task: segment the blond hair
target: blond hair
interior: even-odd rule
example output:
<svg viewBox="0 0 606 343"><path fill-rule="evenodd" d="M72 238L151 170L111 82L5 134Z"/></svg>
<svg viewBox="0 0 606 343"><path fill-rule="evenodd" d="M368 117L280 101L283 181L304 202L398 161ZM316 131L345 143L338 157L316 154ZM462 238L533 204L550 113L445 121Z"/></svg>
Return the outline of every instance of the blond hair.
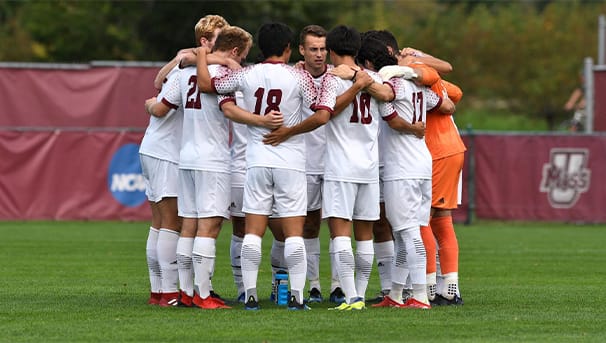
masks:
<svg viewBox="0 0 606 343"><path fill-rule="evenodd" d="M235 26L230 26L222 29L217 38L213 50L216 51L228 51L234 48L238 48L240 52L244 51L248 48L252 47L253 42L253 38L251 34L243 29L239 27Z"/></svg>
<svg viewBox="0 0 606 343"><path fill-rule="evenodd" d="M214 37L215 30L218 28L221 29L229 26L228 22L221 16L217 15L206 15L205 17L201 18L195 26L195 32L196 44L200 45L201 38L205 38L206 40L211 41Z"/></svg>

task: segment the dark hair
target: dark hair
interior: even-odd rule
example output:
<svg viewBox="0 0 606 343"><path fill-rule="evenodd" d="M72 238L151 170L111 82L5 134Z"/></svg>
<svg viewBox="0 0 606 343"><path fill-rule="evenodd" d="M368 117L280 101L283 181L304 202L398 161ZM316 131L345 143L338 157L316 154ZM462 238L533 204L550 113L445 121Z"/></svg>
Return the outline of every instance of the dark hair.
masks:
<svg viewBox="0 0 606 343"><path fill-rule="evenodd" d="M327 33L327 31L322 27L318 25L308 25L301 30L299 37L299 44L303 46L305 42L305 38L309 35L311 35L315 37L326 37Z"/></svg>
<svg viewBox="0 0 606 343"><path fill-rule="evenodd" d="M394 35L390 31L384 30L371 30L366 32L362 34L362 39L369 38L373 38L378 40L384 43L384 44L392 49L394 54L397 54L399 51L398 43Z"/></svg>
<svg viewBox="0 0 606 343"><path fill-rule="evenodd" d="M340 56L349 56L354 57L357 55L361 45L361 40L359 32L354 28L341 25L334 28L327 34L326 43L327 49L335 53Z"/></svg>
<svg viewBox="0 0 606 343"><path fill-rule="evenodd" d="M362 42L361 48L358 55L357 59L358 63L363 64L367 61L371 62L376 70L378 70L387 65L394 65L398 62L397 58L390 54L388 50L386 45L381 41L374 38L370 38L366 37Z"/></svg>
<svg viewBox="0 0 606 343"><path fill-rule="evenodd" d="M263 55L267 58L273 56L278 56L282 55L287 47L292 43L294 34L290 27L285 24L277 22L263 24L259 29L257 35L258 45Z"/></svg>

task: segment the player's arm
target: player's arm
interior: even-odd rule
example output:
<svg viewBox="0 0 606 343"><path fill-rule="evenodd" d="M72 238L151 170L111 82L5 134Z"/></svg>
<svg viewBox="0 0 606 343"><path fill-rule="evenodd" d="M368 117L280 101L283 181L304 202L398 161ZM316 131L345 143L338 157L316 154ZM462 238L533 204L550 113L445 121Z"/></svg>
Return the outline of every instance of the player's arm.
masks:
<svg viewBox="0 0 606 343"><path fill-rule="evenodd" d="M157 102L157 97L153 97L148 99L145 101L145 108L147 113L155 117L161 118L165 116L170 110L170 109L174 107L169 106L164 102Z"/></svg>
<svg viewBox="0 0 606 343"><path fill-rule="evenodd" d="M192 54L193 49L189 48L187 49L183 49L178 51L177 55L170 61L161 68L157 74L154 80L154 87L159 90L161 89L165 79L169 72L177 65L178 65L182 58L188 54Z"/></svg>
<svg viewBox="0 0 606 343"><path fill-rule="evenodd" d="M208 64L217 64L225 66L232 70L237 70L243 67L237 62L235 60L228 57L223 57L212 53L207 55L206 59ZM191 52L185 53L178 66L182 68L189 66L193 66L197 64L197 50L192 48Z"/></svg>
<svg viewBox="0 0 606 343"><path fill-rule="evenodd" d="M331 116L330 110L323 108L317 110L310 116L295 126L289 127L282 126L265 135L263 141L264 144L276 146L293 136L311 131L327 123Z"/></svg>
<svg viewBox="0 0 606 343"><path fill-rule="evenodd" d="M411 56L415 62L416 61L422 62L435 69L441 74L446 74L451 73L453 69L452 65L448 62L428 54L419 50L412 48L408 47L400 50L400 54L402 57Z"/></svg>
<svg viewBox="0 0 606 343"><path fill-rule="evenodd" d="M425 123L420 121L416 122L417 123L412 124L408 122L401 117L396 115L391 118L387 120L389 127L399 132L407 134L411 134L419 138L423 138L425 134Z"/></svg>
<svg viewBox="0 0 606 343"><path fill-rule="evenodd" d="M353 74L351 80L354 82L350 88L336 98L334 109L331 116L335 116L342 112L347 106L353 102L359 92L366 88L375 81L366 72L358 71Z"/></svg>
<svg viewBox="0 0 606 343"><path fill-rule="evenodd" d="M263 116L249 112L237 106L233 100L229 100L221 102L220 107L226 117L235 122L248 125L265 127L270 129L274 129L283 125L283 117L281 113L273 110Z"/></svg>
<svg viewBox="0 0 606 343"><path fill-rule="evenodd" d="M207 48L201 47L197 49L196 70L197 68L197 83L199 90L205 93L216 93L212 86L211 77L208 68L207 55L209 51Z"/></svg>
<svg viewBox="0 0 606 343"><path fill-rule="evenodd" d="M394 97L394 93L390 86L375 82L367 73L362 70L345 65L340 65L331 70L330 73L345 80L350 80L354 81L354 85L360 80L366 81L367 85L365 88L375 99L382 101L392 101ZM352 97L349 101L345 102L345 106L341 110L354 99Z"/></svg>

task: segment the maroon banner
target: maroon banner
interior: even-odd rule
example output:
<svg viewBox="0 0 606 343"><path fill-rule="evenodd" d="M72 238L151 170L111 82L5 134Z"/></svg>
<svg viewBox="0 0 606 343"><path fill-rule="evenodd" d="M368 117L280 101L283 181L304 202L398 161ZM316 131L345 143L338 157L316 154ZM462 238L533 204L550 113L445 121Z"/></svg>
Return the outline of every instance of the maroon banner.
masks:
<svg viewBox="0 0 606 343"><path fill-rule="evenodd" d="M144 109L144 100L157 94L153 86L153 81L159 68L155 67L94 67L86 69L46 69L0 68L0 101L4 115L0 116L0 126L11 127L126 127L146 128L149 118Z"/></svg>
<svg viewBox="0 0 606 343"><path fill-rule="evenodd" d="M124 132L64 132L58 131L46 132L0 131L0 220L19 220L42 219L65 220L146 220L151 216L144 192L144 184L141 176L138 149L143 133Z"/></svg>
<svg viewBox="0 0 606 343"><path fill-rule="evenodd" d="M606 97L602 95L606 93L606 70L601 70L599 71L594 71L594 131L602 132L606 132Z"/></svg>
<svg viewBox="0 0 606 343"><path fill-rule="evenodd" d="M599 177L606 174L606 135L534 135L477 135L474 139L475 158L476 214L478 218L517 220L563 221L570 222L606 222L606 212L603 208L603 203L606 198L606 187L600 183Z"/></svg>

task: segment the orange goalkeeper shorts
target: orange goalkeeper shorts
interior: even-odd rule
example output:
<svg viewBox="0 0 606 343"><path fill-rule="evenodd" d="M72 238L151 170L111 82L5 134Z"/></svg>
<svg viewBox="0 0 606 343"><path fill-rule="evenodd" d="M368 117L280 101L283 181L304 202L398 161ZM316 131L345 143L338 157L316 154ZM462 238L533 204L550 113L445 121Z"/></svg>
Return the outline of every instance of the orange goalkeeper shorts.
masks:
<svg viewBox="0 0 606 343"><path fill-rule="evenodd" d="M432 207L442 209L456 209L460 198L459 189L460 176L462 171L464 160L464 153L458 153L456 154L439 159L433 161L432 168Z"/></svg>

